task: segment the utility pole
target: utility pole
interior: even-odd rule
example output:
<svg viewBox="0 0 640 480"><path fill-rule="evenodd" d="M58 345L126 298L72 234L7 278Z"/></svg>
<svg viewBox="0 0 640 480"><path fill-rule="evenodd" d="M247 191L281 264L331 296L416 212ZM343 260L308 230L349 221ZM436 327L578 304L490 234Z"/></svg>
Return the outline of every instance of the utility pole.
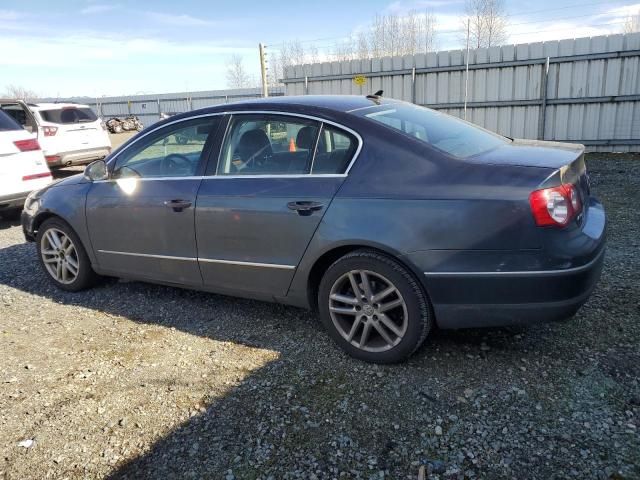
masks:
<svg viewBox="0 0 640 480"><path fill-rule="evenodd" d="M470 30L470 20L468 17L467 22L467 28L466 51L466 63L465 82L465 86L464 109L464 119L467 120L467 110L468 88L469 66L469 52Z"/></svg>
<svg viewBox="0 0 640 480"><path fill-rule="evenodd" d="M259 43L260 66L261 68L262 92L264 98L268 97L268 89L267 78L265 54L265 46L261 43Z"/></svg>

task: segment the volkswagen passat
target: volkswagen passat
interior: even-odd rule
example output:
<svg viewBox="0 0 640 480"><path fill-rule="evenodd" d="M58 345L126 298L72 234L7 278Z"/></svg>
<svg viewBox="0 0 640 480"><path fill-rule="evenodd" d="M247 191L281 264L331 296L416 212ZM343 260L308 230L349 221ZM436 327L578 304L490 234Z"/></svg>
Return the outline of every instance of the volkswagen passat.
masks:
<svg viewBox="0 0 640 480"><path fill-rule="evenodd" d="M126 143L106 159L89 165L84 174L70 177L29 195L22 218L26 239L36 242L39 260L46 275L61 289L75 291L91 286L101 274L315 308L333 339L352 356L372 362L393 362L406 358L419 347L433 327L448 328L491 326L562 319L573 315L586 300L598 280L603 260L606 221L602 205L590 195L582 145L507 139L437 111L376 97L309 96L275 98L214 107L177 115L156 124Z"/></svg>

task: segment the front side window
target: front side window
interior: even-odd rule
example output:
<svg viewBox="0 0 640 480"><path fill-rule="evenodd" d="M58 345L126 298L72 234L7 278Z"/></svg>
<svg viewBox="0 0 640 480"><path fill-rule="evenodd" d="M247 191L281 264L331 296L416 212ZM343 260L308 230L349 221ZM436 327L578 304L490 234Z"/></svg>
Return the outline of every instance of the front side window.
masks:
<svg viewBox="0 0 640 480"><path fill-rule="evenodd" d="M493 149L508 142L506 138L454 117L432 110L414 105L398 103L391 105L383 105L374 109L368 109L361 112L359 114L418 139L455 157L464 158L479 154Z"/></svg>
<svg viewBox="0 0 640 480"><path fill-rule="evenodd" d="M113 172L113 178L134 177L175 177L194 176L201 162L205 145L210 135L214 135L220 121L219 117L207 117L181 122L167 126L151 134L123 152L118 156Z"/></svg>
<svg viewBox="0 0 640 480"><path fill-rule="evenodd" d="M233 116L220 156L217 175L268 175L309 174L320 127L318 122L301 118L269 114L245 114Z"/></svg>

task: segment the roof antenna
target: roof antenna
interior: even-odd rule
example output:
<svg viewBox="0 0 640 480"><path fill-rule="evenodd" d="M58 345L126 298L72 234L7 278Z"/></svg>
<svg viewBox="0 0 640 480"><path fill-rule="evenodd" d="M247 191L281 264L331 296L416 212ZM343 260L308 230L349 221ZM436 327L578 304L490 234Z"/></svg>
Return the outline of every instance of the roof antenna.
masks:
<svg viewBox="0 0 640 480"><path fill-rule="evenodd" d="M383 90L377 90L372 96L371 94L366 96L366 98L374 100L378 100L382 97L383 93Z"/></svg>

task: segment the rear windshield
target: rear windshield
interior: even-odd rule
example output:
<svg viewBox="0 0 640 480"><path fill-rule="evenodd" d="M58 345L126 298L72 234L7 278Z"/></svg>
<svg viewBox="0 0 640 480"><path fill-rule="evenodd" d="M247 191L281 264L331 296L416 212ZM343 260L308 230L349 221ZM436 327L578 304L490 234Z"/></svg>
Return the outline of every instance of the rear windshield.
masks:
<svg viewBox="0 0 640 480"><path fill-rule="evenodd" d="M508 142L506 138L454 117L429 109L409 104L399 104L395 105L383 105L374 110L368 109L356 112L370 119L379 122L425 142L434 147L456 157L464 158L479 154L493 149Z"/></svg>
<svg viewBox="0 0 640 480"><path fill-rule="evenodd" d="M0 131L4 131L21 130L22 128L15 120L1 110L0 111Z"/></svg>
<svg viewBox="0 0 640 480"><path fill-rule="evenodd" d="M44 121L59 124L70 124L96 121L98 117L95 114L90 108L86 107L82 108L70 107L67 107L59 109L43 110L39 112Z"/></svg>

